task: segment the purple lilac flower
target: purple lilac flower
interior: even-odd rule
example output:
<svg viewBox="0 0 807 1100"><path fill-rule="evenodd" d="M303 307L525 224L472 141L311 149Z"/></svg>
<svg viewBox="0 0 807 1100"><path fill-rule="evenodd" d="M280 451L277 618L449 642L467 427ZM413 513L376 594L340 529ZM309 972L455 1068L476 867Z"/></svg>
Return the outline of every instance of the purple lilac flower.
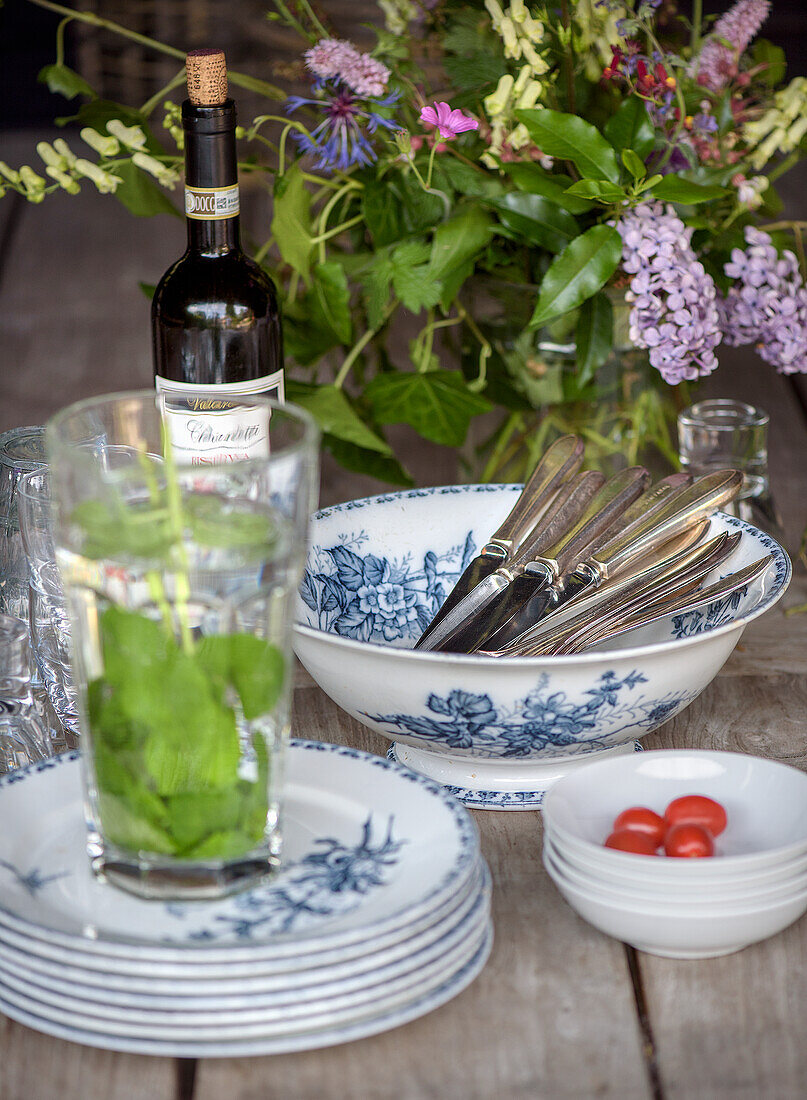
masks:
<svg viewBox="0 0 807 1100"><path fill-rule="evenodd" d="M725 341L732 346L754 343L762 359L784 374L807 373L807 289L801 276L797 259L791 251L785 251L779 256L768 233L750 226L744 230L748 249L733 248L730 261L724 265L725 274L739 281L719 304Z"/></svg>
<svg viewBox="0 0 807 1100"><path fill-rule="evenodd" d="M452 140L465 131L478 129L480 123L475 119L466 115L458 108L452 109L448 103L444 101L422 107L419 118L425 125L437 128L443 141Z"/></svg>
<svg viewBox="0 0 807 1100"><path fill-rule="evenodd" d="M636 346L648 349L650 361L668 383L673 384L711 373L718 366L714 350L721 340L716 287L691 248L692 229L686 228L670 206L665 209L661 203L643 203L623 216L616 225L623 242L623 270L633 277L626 298L632 305L630 316L630 338Z"/></svg>
<svg viewBox="0 0 807 1100"><path fill-rule="evenodd" d="M755 37L770 11L770 0L738 0L735 4L717 21L700 54L697 77L699 83L714 91L720 91L737 73L737 63L740 56Z"/></svg>

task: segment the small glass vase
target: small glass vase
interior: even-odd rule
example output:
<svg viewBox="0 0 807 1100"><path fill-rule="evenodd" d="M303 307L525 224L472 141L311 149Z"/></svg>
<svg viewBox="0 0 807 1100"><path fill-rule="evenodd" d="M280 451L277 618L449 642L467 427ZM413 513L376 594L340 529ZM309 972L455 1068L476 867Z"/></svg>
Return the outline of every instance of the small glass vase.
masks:
<svg viewBox="0 0 807 1100"><path fill-rule="evenodd" d="M675 431L677 414L691 399L685 385L673 388L650 365L646 352L632 345L628 333L629 306L622 291L607 291L613 326L613 351L597 369L581 370L576 361L575 328L564 321L533 332L528 326L538 288L493 279L476 280L466 306L479 333L466 326L462 328L460 353L463 372L470 379L478 372L480 334L489 341L492 351L488 360L486 396L498 406L486 438L473 439L464 457L470 478L478 481L522 481L549 444L559 436L570 432L582 436L586 444L586 465L609 475L628 465L645 464L654 476L663 476L678 467Z"/></svg>

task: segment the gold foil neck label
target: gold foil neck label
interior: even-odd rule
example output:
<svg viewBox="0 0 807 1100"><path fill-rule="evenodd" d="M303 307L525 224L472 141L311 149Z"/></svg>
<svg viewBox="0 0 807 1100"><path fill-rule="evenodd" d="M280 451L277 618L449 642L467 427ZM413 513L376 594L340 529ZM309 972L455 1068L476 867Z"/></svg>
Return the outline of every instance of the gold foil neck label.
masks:
<svg viewBox="0 0 807 1100"><path fill-rule="evenodd" d="M230 218L238 215L240 210L239 186L235 184L227 187L217 188L196 188L185 185L185 212L187 217L199 220L220 220Z"/></svg>

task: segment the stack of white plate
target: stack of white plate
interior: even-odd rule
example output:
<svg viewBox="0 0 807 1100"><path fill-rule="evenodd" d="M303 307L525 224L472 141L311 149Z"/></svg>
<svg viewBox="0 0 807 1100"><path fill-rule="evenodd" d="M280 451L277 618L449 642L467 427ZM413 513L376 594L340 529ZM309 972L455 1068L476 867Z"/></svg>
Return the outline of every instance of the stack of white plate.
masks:
<svg viewBox="0 0 807 1100"><path fill-rule="evenodd" d="M677 750L650 752L593 763L556 783L544 802L544 865L563 896L582 917L600 930L650 953L677 958L700 958L727 954L780 932L807 912L807 774L779 763L739 753ZM637 855L603 847L617 814L631 806L647 806L661 815L671 800L687 794L702 794L721 802L727 812L728 825L717 839L715 856L700 859Z"/></svg>
<svg viewBox="0 0 807 1100"><path fill-rule="evenodd" d="M476 828L465 810L436 784L381 758L330 744L295 741L288 751L284 867L266 886L219 901L184 904L142 901L93 878L87 862L77 753L36 765L0 779L0 1011L36 1029L84 1044L117 1050L181 1057L241 1056L301 1050L341 1043L392 1028L431 1011L463 990L483 968L491 947L490 877L480 853Z"/></svg>

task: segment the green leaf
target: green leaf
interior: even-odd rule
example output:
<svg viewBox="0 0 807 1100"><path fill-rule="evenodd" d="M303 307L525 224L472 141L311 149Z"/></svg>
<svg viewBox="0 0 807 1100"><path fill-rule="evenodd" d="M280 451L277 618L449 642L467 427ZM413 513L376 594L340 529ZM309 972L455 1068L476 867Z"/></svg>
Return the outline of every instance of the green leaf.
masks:
<svg viewBox="0 0 807 1100"><path fill-rule="evenodd" d="M613 116L609 119L604 128L604 135L616 150L631 149L644 161L653 149L655 134L655 130L650 118L645 101L635 94L625 100Z"/></svg>
<svg viewBox="0 0 807 1100"><path fill-rule="evenodd" d="M586 178L605 179L618 184L620 177L620 172L614 149L593 125L574 115L545 109L515 111L517 119L525 124L532 139L545 154L573 162L581 174Z"/></svg>
<svg viewBox="0 0 807 1100"><path fill-rule="evenodd" d="M382 424L408 423L427 440L451 446L459 446L464 442L471 418L490 410L491 406L487 400L469 391L463 377L456 372L439 370L422 373L399 373L376 375L364 394L371 403L377 420Z"/></svg>
<svg viewBox="0 0 807 1100"><path fill-rule="evenodd" d="M220 689L233 685L238 693L245 718L249 721L270 713L280 697L285 677L285 666L282 654L276 646L251 634L235 633L224 635L209 635L200 640L197 652L199 663L211 679L218 679Z"/></svg>
<svg viewBox="0 0 807 1100"><path fill-rule="evenodd" d="M376 329L382 324L388 306L393 269L388 255L384 253L378 253L371 267L361 277L361 283L369 328Z"/></svg>
<svg viewBox="0 0 807 1100"><path fill-rule="evenodd" d="M446 177L450 186L456 191L468 197L489 198L503 193L504 187L500 181L491 177L489 173L452 156L441 158L439 164L434 166Z"/></svg>
<svg viewBox="0 0 807 1100"><path fill-rule="evenodd" d="M652 190L664 177L660 174L654 174L637 185L637 192L642 193L648 190Z"/></svg>
<svg viewBox="0 0 807 1100"><path fill-rule="evenodd" d="M442 279L460 265L464 264L484 248L490 238L492 227L492 219L477 204L462 206L451 219L438 225L433 238L430 257L430 272L435 279Z"/></svg>
<svg viewBox="0 0 807 1100"><path fill-rule="evenodd" d="M282 101L287 98L287 93L278 87L260 79L228 69L227 78L230 84L258 94L267 98Z"/></svg>
<svg viewBox="0 0 807 1100"><path fill-rule="evenodd" d="M591 209L593 205L591 201L568 195L567 189L573 182L570 177L558 174L550 175L537 164L506 163L501 166L520 190L541 196L562 207L573 214L585 213Z"/></svg>
<svg viewBox="0 0 807 1100"><path fill-rule="evenodd" d="M754 66L764 66L763 70L759 75L758 79L770 87L776 86L784 80L786 71L786 56L784 50L765 39L759 39L754 44L751 50L751 56Z"/></svg>
<svg viewBox="0 0 807 1100"><path fill-rule="evenodd" d="M306 188L300 163L296 161L283 176L277 178L275 186L274 207L271 230L283 259L308 282L309 277L312 242L310 206L310 195Z"/></svg>
<svg viewBox="0 0 807 1100"><path fill-rule="evenodd" d="M644 163L632 149L628 148L622 150L621 156L623 164L631 174L635 180L645 179L647 173Z"/></svg>
<svg viewBox="0 0 807 1100"><path fill-rule="evenodd" d="M607 295L601 292L586 300L580 309L576 331L576 356L577 380L581 389L593 378L596 371L607 359L611 351L613 339L613 313L611 303Z"/></svg>
<svg viewBox="0 0 807 1100"><path fill-rule="evenodd" d="M409 487L414 486L414 480L393 455L382 455L375 451L364 449L325 433L323 437L323 447L331 453L339 464L345 469L376 478L382 482L394 485Z"/></svg>
<svg viewBox="0 0 807 1100"><path fill-rule="evenodd" d="M115 166L113 170L115 175L119 176L123 182L119 184L115 192L115 198L123 204L133 215L146 217L161 214L171 214L177 217L183 216L151 176L133 164L131 160L126 160Z"/></svg>
<svg viewBox="0 0 807 1100"><path fill-rule="evenodd" d="M47 85L50 91L63 96L69 100L80 94L91 98L95 98L95 93L89 84L77 73L65 65L53 64L45 67L38 74L38 81Z"/></svg>
<svg viewBox="0 0 807 1100"><path fill-rule="evenodd" d="M389 173L382 181L369 176L363 176L362 213L376 249L395 243L413 235L424 232L441 221L444 215L444 205L439 197L425 192L414 177Z"/></svg>
<svg viewBox="0 0 807 1100"><path fill-rule="evenodd" d="M579 226L571 214L544 197L519 191L514 191L492 202L503 224L528 243L535 244L554 252L559 252L579 234Z"/></svg>
<svg viewBox="0 0 807 1100"><path fill-rule="evenodd" d="M403 243L396 248L391 258L392 284L396 294L406 308L417 314L421 309L433 307L440 299L442 284L434 275L427 261L432 253L426 242L412 241Z"/></svg>
<svg viewBox="0 0 807 1100"><path fill-rule="evenodd" d="M615 228L605 225L593 227L582 234L554 259L542 281L538 302L529 327L538 327L554 317L576 308L604 286L616 269L621 259L621 237Z"/></svg>
<svg viewBox="0 0 807 1100"><path fill-rule="evenodd" d="M688 205L693 205L723 197L729 193L728 189L719 186L697 184L685 179L671 175L666 175L652 188L653 196L659 200Z"/></svg>
<svg viewBox="0 0 807 1100"><path fill-rule="evenodd" d="M566 193L576 196L608 203L622 202L626 196L625 190L618 185L607 181L586 179L573 183Z"/></svg>
<svg viewBox="0 0 807 1100"><path fill-rule="evenodd" d="M338 439L364 449L388 456L393 455L390 446L364 423L353 408L343 390L332 385L319 386L294 380L287 380L287 395L289 399L307 409L315 418L323 431Z"/></svg>
<svg viewBox="0 0 807 1100"><path fill-rule="evenodd" d="M341 344L348 345L352 342L352 323L350 311L350 293L345 272L338 262L332 260L317 265L314 271L314 282L312 290L318 304L321 315Z"/></svg>

